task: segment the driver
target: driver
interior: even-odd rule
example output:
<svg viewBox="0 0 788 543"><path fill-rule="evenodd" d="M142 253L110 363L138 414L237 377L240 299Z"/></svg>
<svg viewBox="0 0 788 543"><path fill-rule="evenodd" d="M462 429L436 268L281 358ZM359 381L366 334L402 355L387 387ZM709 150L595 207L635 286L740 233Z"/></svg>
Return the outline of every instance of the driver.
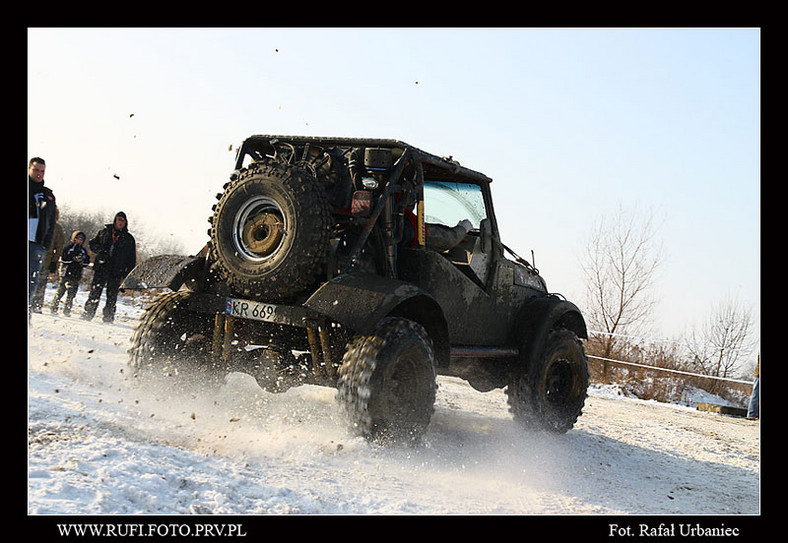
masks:
<svg viewBox="0 0 788 543"><path fill-rule="evenodd" d="M436 223L427 223L425 242L427 247L438 252L445 252L459 245L473 228L472 223L467 219L462 219L456 226L452 227Z"/></svg>
<svg viewBox="0 0 788 543"><path fill-rule="evenodd" d="M451 227L438 223L426 223L425 228L425 243L428 248L438 252L443 252L448 251L457 246L466 238L468 234L473 228L472 223L467 219L462 219L456 226ZM416 245L416 236L417 226L416 217L410 209L405 212L405 230L403 237L402 244L408 247L412 247Z"/></svg>

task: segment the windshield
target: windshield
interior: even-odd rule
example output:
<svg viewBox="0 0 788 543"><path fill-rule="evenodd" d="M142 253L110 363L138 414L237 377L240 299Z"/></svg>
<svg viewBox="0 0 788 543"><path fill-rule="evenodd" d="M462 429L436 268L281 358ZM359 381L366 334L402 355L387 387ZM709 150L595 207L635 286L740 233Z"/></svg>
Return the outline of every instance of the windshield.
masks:
<svg viewBox="0 0 788 543"><path fill-rule="evenodd" d="M478 229L482 219L486 218L486 213L482 191L480 186L474 184L436 181L424 181L425 221L429 223L436 223L448 226L454 226L463 219L467 219L472 223L474 228Z"/></svg>

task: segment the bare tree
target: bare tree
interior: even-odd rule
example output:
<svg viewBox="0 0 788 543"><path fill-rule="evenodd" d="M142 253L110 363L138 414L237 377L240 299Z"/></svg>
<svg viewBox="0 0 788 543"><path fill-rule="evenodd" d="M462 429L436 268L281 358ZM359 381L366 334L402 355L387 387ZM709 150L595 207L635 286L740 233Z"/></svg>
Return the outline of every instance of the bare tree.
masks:
<svg viewBox="0 0 788 543"><path fill-rule="evenodd" d="M645 323L650 316L655 303L650 291L654 283L661 260L661 245L655 240L656 230L655 219L653 211L641 215L635 210L628 212L620 208L615 216L601 218L590 232L582 265L586 280L587 305L584 309L590 324L598 332L594 339L600 343L599 350L605 358L609 358L615 347L615 333L625 329L631 332ZM607 362L603 362L603 378L607 380Z"/></svg>
<svg viewBox="0 0 788 543"><path fill-rule="evenodd" d="M73 208L67 204L57 204L60 212L59 222L69 238L73 231L79 230L84 232L88 240L92 238L105 224L111 221L109 213L98 210L88 211Z"/></svg>
<svg viewBox="0 0 788 543"><path fill-rule="evenodd" d="M692 357L694 367L697 372L715 377L729 378L739 369L739 364L742 354L746 353L753 345L751 336L753 323L751 310L743 307L737 299L727 299L713 307L710 317L699 329L695 329L691 332L688 348Z"/></svg>

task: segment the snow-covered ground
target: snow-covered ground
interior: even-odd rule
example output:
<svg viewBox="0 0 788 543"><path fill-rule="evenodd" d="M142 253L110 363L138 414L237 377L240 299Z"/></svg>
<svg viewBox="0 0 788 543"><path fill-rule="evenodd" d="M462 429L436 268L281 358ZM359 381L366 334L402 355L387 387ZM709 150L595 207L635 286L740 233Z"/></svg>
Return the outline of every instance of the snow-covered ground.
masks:
<svg viewBox="0 0 788 543"><path fill-rule="evenodd" d="M88 322L79 319L86 292L81 290L72 316L34 314L28 332L28 516L146 514L156 515L365 514L439 515L443 514L634 515L758 515L760 511L760 427L757 421L702 412L689 408L623 398L597 388L592 389L583 414L573 430L562 436L519 431L509 415L503 392L478 393L459 380L440 377L436 411L424 443L416 448L380 447L350 435L337 412L332 388L302 386L281 394L267 394L248 376L233 373L219 390L145 390L125 381L129 337L142 310L140 300L121 297L116 323Z"/></svg>

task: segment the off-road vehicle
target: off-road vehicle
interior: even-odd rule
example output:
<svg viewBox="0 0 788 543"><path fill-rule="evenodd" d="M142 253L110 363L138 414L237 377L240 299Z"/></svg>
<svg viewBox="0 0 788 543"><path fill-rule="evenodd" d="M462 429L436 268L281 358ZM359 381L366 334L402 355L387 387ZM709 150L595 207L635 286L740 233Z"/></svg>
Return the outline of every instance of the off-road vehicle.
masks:
<svg viewBox="0 0 788 543"><path fill-rule="evenodd" d="M247 372L266 390L275 391L306 383L336 386L338 403L358 433L368 438L419 439L426 430L434 410L437 374L460 377L480 392L504 387L514 419L526 427L562 433L570 429L583 409L588 383L587 360L579 338L587 338L584 320L577 306L548 290L534 265L512 253L502 242L492 205L491 179L448 158L439 157L397 140L272 136L248 137L238 149L235 169L213 209L207 245L195 256L162 255L143 262L125 279L124 288L165 288L143 315L132 337L130 365L134 376L181 378L186 375L216 376L228 372Z"/></svg>

